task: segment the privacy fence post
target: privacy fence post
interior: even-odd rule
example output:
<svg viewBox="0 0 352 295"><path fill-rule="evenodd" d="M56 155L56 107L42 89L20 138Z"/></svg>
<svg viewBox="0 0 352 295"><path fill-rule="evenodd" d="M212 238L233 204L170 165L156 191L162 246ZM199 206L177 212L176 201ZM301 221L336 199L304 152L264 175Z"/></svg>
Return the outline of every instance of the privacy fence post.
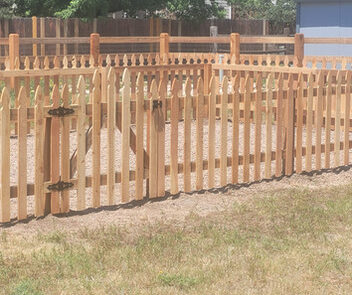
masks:
<svg viewBox="0 0 352 295"><path fill-rule="evenodd" d="M240 34L238 33L231 33L230 38L230 57L233 58L234 56L235 60L235 64L240 64Z"/></svg>
<svg viewBox="0 0 352 295"><path fill-rule="evenodd" d="M10 34L9 37L9 55L10 65L10 69L13 70L15 69L16 59L17 58L19 64L19 35L17 34ZM11 78L11 88L14 88L15 86L15 78Z"/></svg>
<svg viewBox="0 0 352 295"><path fill-rule="evenodd" d="M162 64L166 64L168 63L169 47L169 34L167 33L161 33L160 36L160 59L162 62Z"/></svg>
<svg viewBox="0 0 352 295"><path fill-rule="evenodd" d="M99 61L100 49L100 35L97 33L92 33L90 36L90 56L93 57L94 61L94 66L98 66Z"/></svg>
<svg viewBox="0 0 352 295"><path fill-rule="evenodd" d="M32 38L35 39L38 37L37 32L37 18L38 17L34 16L32 18ZM37 44L35 43L34 42L32 47L33 49L32 54L33 56L37 56Z"/></svg>
<svg viewBox="0 0 352 295"><path fill-rule="evenodd" d="M302 34L296 33L294 39L294 54L295 66L298 67L303 67L304 51L304 34Z"/></svg>

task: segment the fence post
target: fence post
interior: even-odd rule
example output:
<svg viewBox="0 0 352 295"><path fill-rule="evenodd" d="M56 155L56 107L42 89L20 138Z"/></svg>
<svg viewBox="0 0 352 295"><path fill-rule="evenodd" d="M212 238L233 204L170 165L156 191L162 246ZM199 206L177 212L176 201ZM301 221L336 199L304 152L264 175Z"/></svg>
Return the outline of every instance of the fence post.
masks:
<svg viewBox="0 0 352 295"><path fill-rule="evenodd" d="M235 64L240 64L240 34L238 33L231 33L230 38L230 55L231 59L234 55L235 59Z"/></svg>
<svg viewBox="0 0 352 295"><path fill-rule="evenodd" d="M294 44L294 55L295 59L294 59L296 64L294 65L297 67L303 67L304 51L304 34L296 33L294 39L295 43Z"/></svg>
<svg viewBox="0 0 352 295"><path fill-rule="evenodd" d="M38 37L37 32L37 18L38 17L34 16L32 18L32 35L33 39L36 39ZM37 56L37 44L33 44L33 53L32 51L33 56Z"/></svg>
<svg viewBox="0 0 352 295"><path fill-rule="evenodd" d="M162 62L162 64L166 64L168 63L169 47L169 34L167 33L161 33L160 36L160 59Z"/></svg>
<svg viewBox="0 0 352 295"><path fill-rule="evenodd" d="M100 49L100 35L97 33L92 33L90 36L90 54L94 59L94 66L98 66L99 61Z"/></svg>
<svg viewBox="0 0 352 295"><path fill-rule="evenodd" d="M9 55L10 65L10 69L13 70L15 69L16 58L18 58L18 63L19 61L19 35L17 34L10 34L9 37ZM15 86L15 78L11 78L11 88L13 89Z"/></svg>

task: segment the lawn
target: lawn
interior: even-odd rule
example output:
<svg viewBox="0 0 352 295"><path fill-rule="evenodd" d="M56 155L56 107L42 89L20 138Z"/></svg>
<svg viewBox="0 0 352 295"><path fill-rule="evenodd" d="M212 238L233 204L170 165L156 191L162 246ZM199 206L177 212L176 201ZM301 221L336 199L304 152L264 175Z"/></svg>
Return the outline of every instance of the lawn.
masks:
<svg viewBox="0 0 352 295"><path fill-rule="evenodd" d="M0 237L0 295L78 294L350 294L352 289L352 186L339 186L328 190L281 190L274 193L253 196L246 201L237 202L235 196L231 209L205 217L198 217L197 212L191 213L182 225L166 220L162 223L133 227L104 226L93 229L83 228L67 231L58 231L25 235L16 233L12 228L2 230Z"/></svg>

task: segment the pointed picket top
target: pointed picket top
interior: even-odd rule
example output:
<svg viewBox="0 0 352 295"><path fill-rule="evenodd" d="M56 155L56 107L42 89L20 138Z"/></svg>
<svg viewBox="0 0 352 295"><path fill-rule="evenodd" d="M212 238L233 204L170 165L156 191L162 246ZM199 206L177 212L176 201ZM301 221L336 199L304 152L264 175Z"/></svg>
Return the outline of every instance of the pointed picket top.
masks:
<svg viewBox="0 0 352 295"><path fill-rule="evenodd" d="M303 75L302 73L299 73L298 80L298 87L303 87L304 84Z"/></svg>
<svg viewBox="0 0 352 295"><path fill-rule="evenodd" d="M9 108L10 100L10 94L7 87L4 87L1 94L1 99L0 101L1 105L1 109L8 108Z"/></svg>
<svg viewBox="0 0 352 295"><path fill-rule="evenodd" d="M114 62L115 66L116 67L120 66L120 58L118 54L116 54L114 58Z"/></svg>
<svg viewBox="0 0 352 295"><path fill-rule="evenodd" d="M342 81L342 71L338 70L336 80L337 84L339 84L340 85ZM321 75L321 71L320 70L319 75Z"/></svg>
<svg viewBox="0 0 352 295"><path fill-rule="evenodd" d="M128 66L128 58L126 54L124 54L123 59L123 66Z"/></svg>
<svg viewBox="0 0 352 295"><path fill-rule="evenodd" d="M82 55L80 59L80 66L81 68L85 68L86 64L86 59L84 55Z"/></svg>
<svg viewBox="0 0 352 295"><path fill-rule="evenodd" d="M45 56L44 61L44 69L47 70L49 69L50 63L48 56Z"/></svg>
<svg viewBox="0 0 352 295"><path fill-rule="evenodd" d="M276 89L282 89L283 85L283 82L282 73L280 72L277 79L276 84Z"/></svg>
<svg viewBox="0 0 352 295"><path fill-rule="evenodd" d="M27 102L26 89L22 86L21 86L17 99L18 100L18 104L19 108L27 107Z"/></svg>
<svg viewBox="0 0 352 295"><path fill-rule="evenodd" d="M106 57L105 61L107 66L111 66L112 60L110 55L109 53Z"/></svg>
<svg viewBox="0 0 352 295"><path fill-rule="evenodd" d="M86 88L84 76L80 75L78 81L78 88L77 86L78 94L78 103L82 106L86 104L85 94Z"/></svg>
<svg viewBox="0 0 352 295"><path fill-rule="evenodd" d="M130 79L130 72L126 67L123 72L122 79L123 86L122 90L123 96L124 98L125 94L131 91L130 82L131 84Z"/></svg>
<svg viewBox="0 0 352 295"><path fill-rule="evenodd" d="M177 94L179 91L180 85L178 84L180 84L178 80L175 77L172 81L171 86L171 92L173 95L177 95Z"/></svg>
<svg viewBox="0 0 352 295"><path fill-rule="evenodd" d="M33 63L33 69L39 69L40 67L40 61L38 57L39 56L36 56Z"/></svg>
<svg viewBox="0 0 352 295"><path fill-rule="evenodd" d="M190 78L187 78L185 84L185 90L186 96L190 96L191 94L192 88L192 84Z"/></svg>
<svg viewBox="0 0 352 295"><path fill-rule="evenodd" d="M38 85L36 89L34 99L36 107L39 108L43 107L44 102L44 98L42 94L42 90L40 86Z"/></svg>
<svg viewBox="0 0 352 295"><path fill-rule="evenodd" d="M158 92L161 97L163 92L164 93L165 93L166 96L167 88L167 81L166 81L163 79L161 79L159 83Z"/></svg>
<svg viewBox="0 0 352 295"><path fill-rule="evenodd" d="M222 87L221 85L222 89L223 94L224 93L228 93L228 89L229 81L227 76L224 76L222 80Z"/></svg>
<svg viewBox="0 0 352 295"><path fill-rule="evenodd" d="M59 90L57 85L55 84L52 89L51 98L51 102L53 107L58 107L59 105Z"/></svg>
<svg viewBox="0 0 352 295"><path fill-rule="evenodd" d="M18 70L20 67L20 62L18 57L15 58L14 69Z"/></svg>
<svg viewBox="0 0 352 295"><path fill-rule="evenodd" d="M216 87L215 81L215 77L213 75L210 79L209 86L210 94L212 95L216 93L215 87Z"/></svg>
<svg viewBox="0 0 352 295"><path fill-rule="evenodd" d="M56 55L53 60L54 68L55 69L59 69L60 67L60 61L58 57Z"/></svg>
<svg viewBox="0 0 352 295"><path fill-rule="evenodd" d="M139 66L144 66L144 58L143 54L140 54L138 58Z"/></svg>
<svg viewBox="0 0 352 295"><path fill-rule="evenodd" d="M9 57L6 57L5 60L4 65L5 63L5 70L10 70L10 62Z"/></svg>
<svg viewBox="0 0 352 295"><path fill-rule="evenodd" d="M26 56L24 62L24 66L25 70L29 70L30 68L30 60L28 56Z"/></svg>
<svg viewBox="0 0 352 295"><path fill-rule="evenodd" d="M240 92L240 78L238 74L236 74L233 80L232 86L233 90L235 93ZM214 92L215 90L216 85L215 82L215 78L213 82L214 84L215 85L211 87L214 87Z"/></svg>
<svg viewBox="0 0 352 295"><path fill-rule="evenodd" d="M63 59L63 69L67 69L68 67L68 61L67 56L64 56Z"/></svg>
<svg viewBox="0 0 352 295"><path fill-rule="evenodd" d="M159 65L160 63L160 56L161 55L157 54L156 53L155 60L156 65Z"/></svg>
<svg viewBox="0 0 352 295"><path fill-rule="evenodd" d="M268 90L273 88L273 74L271 73L270 72L267 78L266 85L266 89Z"/></svg>
<svg viewBox="0 0 352 295"><path fill-rule="evenodd" d="M259 92L257 91L262 90L262 73L260 72L258 72L256 78L256 91Z"/></svg>
<svg viewBox="0 0 352 295"><path fill-rule="evenodd" d="M100 87L100 75L98 70L95 70L93 75L92 82L95 88L96 87Z"/></svg>
<svg viewBox="0 0 352 295"><path fill-rule="evenodd" d="M182 57L181 53L178 53L177 57L178 63L178 64L182 64Z"/></svg>
<svg viewBox="0 0 352 295"><path fill-rule="evenodd" d="M67 84L64 84L62 88L61 93L62 103L64 107L68 107L69 106L68 95L68 89Z"/></svg>
<svg viewBox="0 0 352 295"><path fill-rule="evenodd" d="M150 91L152 100L157 99L158 97L158 93L157 84L154 78L151 83L151 86Z"/></svg>
<svg viewBox="0 0 352 295"><path fill-rule="evenodd" d="M152 65L153 60L150 53L149 55L148 53L147 59L148 65Z"/></svg>
<svg viewBox="0 0 352 295"><path fill-rule="evenodd" d="M115 87L115 73L114 69L110 66L108 68L108 72L107 77L108 85L111 85L111 87Z"/></svg>
<svg viewBox="0 0 352 295"><path fill-rule="evenodd" d="M141 93L140 92L144 93L144 78L141 72L139 72L137 78L136 87L137 85L137 94Z"/></svg>
<svg viewBox="0 0 352 295"><path fill-rule="evenodd" d="M131 59L131 65L134 66L136 65L136 58L135 54L132 54Z"/></svg>
<svg viewBox="0 0 352 295"><path fill-rule="evenodd" d="M197 93L199 94L203 94L204 92L204 83L202 77L199 77L197 81Z"/></svg>
<svg viewBox="0 0 352 295"><path fill-rule="evenodd" d="M72 58L71 62L72 66L72 68L77 68L77 57L74 55Z"/></svg>

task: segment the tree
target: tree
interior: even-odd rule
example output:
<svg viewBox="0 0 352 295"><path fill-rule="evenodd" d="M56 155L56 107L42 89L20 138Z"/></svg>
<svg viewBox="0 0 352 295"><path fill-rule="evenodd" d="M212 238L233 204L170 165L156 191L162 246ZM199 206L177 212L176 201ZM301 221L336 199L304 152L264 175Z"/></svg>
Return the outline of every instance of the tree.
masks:
<svg viewBox="0 0 352 295"><path fill-rule="evenodd" d="M296 4L294 0L276 0L274 3L270 0L228 0L229 4L233 5L235 12L235 16L239 18L260 19L266 19L274 23L281 23L291 24L295 22L296 10Z"/></svg>
<svg viewBox="0 0 352 295"><path fill-rule="evenodd" d="M14 8L14 0L0 0L0 18L8 18L13 16Z"/></svg>
<svg viewBox="0 0 352 295"><path fill-rule="evenodd" d="M101 16L106 16L110 12L123 11L127 17L135 17L138 11L145 11L147 16L157 15L158 16L172 15L179 19L195 20L200 21L212 17L221 18L224 14L223 8L219 6L215 0L209 0L207 4L205 0L142 0L54 0L13 0L17 5L16 14L22 16L55 16L63 18L78 17L88 19Z"/></svg>

